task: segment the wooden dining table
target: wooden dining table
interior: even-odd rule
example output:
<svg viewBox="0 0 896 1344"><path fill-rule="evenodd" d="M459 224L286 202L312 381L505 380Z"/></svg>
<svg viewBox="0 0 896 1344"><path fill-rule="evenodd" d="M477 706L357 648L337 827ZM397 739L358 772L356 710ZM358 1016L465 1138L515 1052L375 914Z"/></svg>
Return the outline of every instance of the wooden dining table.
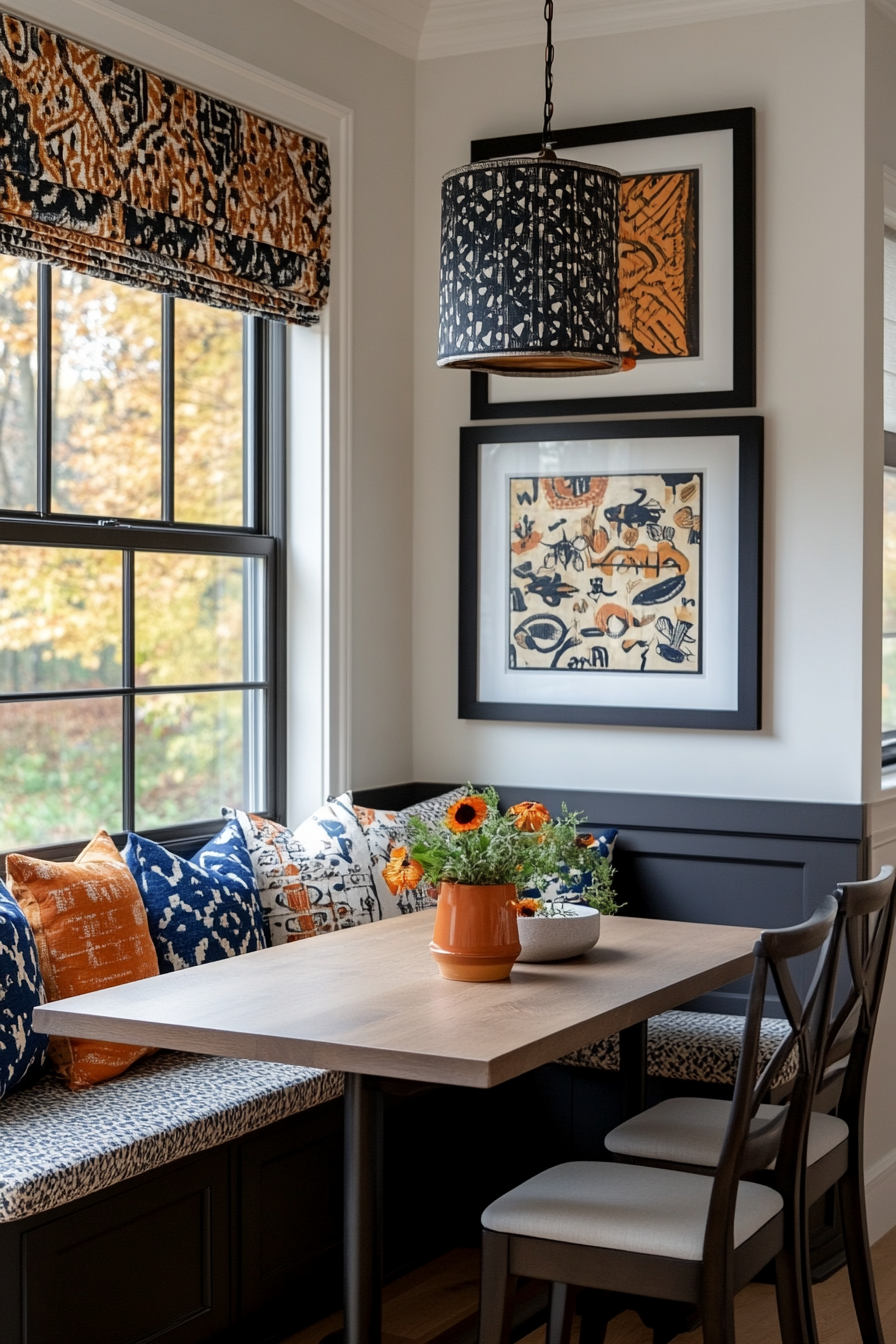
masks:
<svg viewBox="0 0 896 1344"><path fill-rule="evenodd" d="M757 929L616 916L602 919L600 941L589 953L566 962L516 964L509 980L479 984L442 980L429 953L435 911L423 912L301 941L47 1004L34 1011L35 1029L53 1034L345 1071L345 1174L344 1291L346 1344L379 1344L381 1336L383 1079L490 1088L554 1060L568 1052L618 1032L630 1111L643 1104L647 1019L749 973Z"/></svg>

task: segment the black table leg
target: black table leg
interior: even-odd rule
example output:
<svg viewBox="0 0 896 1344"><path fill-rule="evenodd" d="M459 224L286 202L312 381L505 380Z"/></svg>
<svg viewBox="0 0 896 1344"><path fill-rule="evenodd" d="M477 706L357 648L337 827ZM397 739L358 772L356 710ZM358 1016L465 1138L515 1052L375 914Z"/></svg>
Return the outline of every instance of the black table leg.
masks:
<svg viewBox="0 0 896 1344"><path fill-rule="evenodd" d="M344 1169L344 1344L381 1344L382 1284L383 1096L376 1079L358 1074L345 1074Z"/></svg>
<svg viewBox="0 0 896 1344"><path fill-rule="evenodd" d="M642 1112L646 1104L647 1055L647 1020L620 1031L620 1075L623 1083L624 1111L626 1119Z"/></svg>

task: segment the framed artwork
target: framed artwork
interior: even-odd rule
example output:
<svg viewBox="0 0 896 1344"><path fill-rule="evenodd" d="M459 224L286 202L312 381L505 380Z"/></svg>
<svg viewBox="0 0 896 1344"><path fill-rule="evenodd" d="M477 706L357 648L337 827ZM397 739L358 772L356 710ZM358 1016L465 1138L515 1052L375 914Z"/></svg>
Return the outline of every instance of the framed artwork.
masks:
<svg viewBox="0 0 896 1344"><path fill-rule="evenodd" d="M471 373L471 419L487 419L755 407L755 296L754 109L742 109L660 118L555 132L558 155L615 168L620 172L620 322L622 351L636 354L637 367L623 374L544 378ZM539 152L541 133L472 142L472 161Z"/></svg>
<svg viewBox="0 0 896 1344"><path fill-rule="evenodd" d="M763 420L752 416L483 426L461 429L460 495L459 718L751 730L760 728L760 631Z"/></svg>

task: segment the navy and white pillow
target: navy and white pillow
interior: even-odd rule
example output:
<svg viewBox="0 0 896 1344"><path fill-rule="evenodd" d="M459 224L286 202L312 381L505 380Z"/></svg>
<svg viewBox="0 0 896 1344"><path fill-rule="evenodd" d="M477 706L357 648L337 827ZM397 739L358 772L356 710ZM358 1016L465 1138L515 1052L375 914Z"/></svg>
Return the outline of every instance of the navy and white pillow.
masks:
<svg viewBox="0 0 896 1344"><path fill-rule="evenodd" d="M592 882L591 873L583 874L567 870L558 874L556 878L546 884L543 891L534 889L524 894L551 900L559 900L574 903L580 902L588 895ZM594 844L601 856L612 861L618 831L611 827L599 832L591 831Z"/></svg>
<svg viewBox="0 0 896 1344"><path fill-rule="evenodd" d="M252 862L240 826L232 820L190 860L173 854L154 841L130 833L123 856L135 879L144 903L162 974L259 950L266 946L261 905Z"/></svg>
<svg viewBox="0 0 896 1344"><path fill-rule="evenodd" d="M31 1029L33 1008L46 1001L34 937L27 918L5 885L0 880L0 1097L24 1080L27 1074L40 1069L43 1064L48 1043L48 1037Z"/></svg>

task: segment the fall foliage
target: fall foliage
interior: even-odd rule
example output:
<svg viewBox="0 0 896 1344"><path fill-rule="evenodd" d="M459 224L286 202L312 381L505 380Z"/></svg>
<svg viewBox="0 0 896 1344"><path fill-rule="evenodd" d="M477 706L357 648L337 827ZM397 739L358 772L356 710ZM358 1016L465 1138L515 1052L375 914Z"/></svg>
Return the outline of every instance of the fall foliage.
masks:
<svg viewBox="0 0 896 1344"><path fill-rule="evenodd" d="M161 299L156 295L74 273L53 270L53 511L68 514L151 520L161 516ZM122 551L4 544L0 522L0 692L113 688L122 684ZM118 831L122 824L121 744L122 698L0 704L0 851L91 835L100 825ZM243 524L243 320L240 315L177 299L175 306L175 519L206 524ZM235 557L137 552L135 558L135 686L229 683L244 679L243 591L262 562ZM136 696L136 825L144 828L214 816L223 803L262 801L243 798L243 691ZM0 508L33 510L36 505L36 265L13 258L0 258Z"/></svg>

